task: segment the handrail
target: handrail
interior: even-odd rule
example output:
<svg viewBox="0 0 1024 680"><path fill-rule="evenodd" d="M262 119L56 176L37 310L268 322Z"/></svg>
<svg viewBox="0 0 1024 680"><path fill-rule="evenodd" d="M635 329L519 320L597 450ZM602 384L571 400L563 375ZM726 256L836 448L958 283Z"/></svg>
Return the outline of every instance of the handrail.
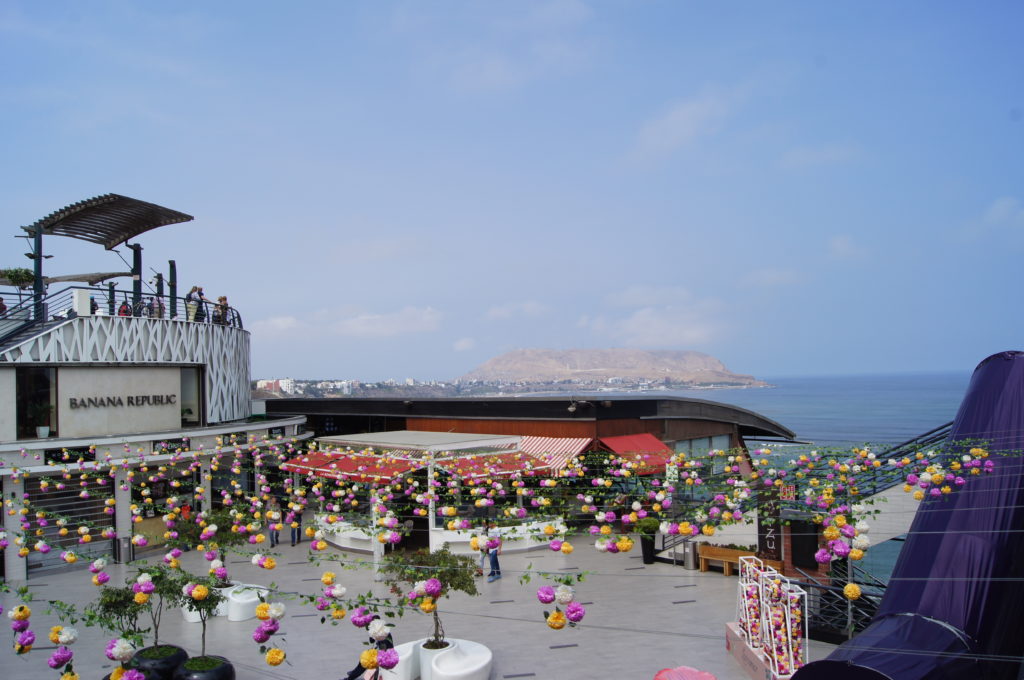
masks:
<svg viewBox="0 0 1024 680"><path fill-rule="evenodd" d="M241 314L233 307L204 300L196 303L180 296L156 295L145 295L137 306L133 304L133 292L107 287L70 286L56 292L39 296L30 293L27 299L12 307L0 315L0 343L28 329L55 321L63 321L77 316L73 306L73 290L85 290L90 292L92 314L127 317L161 318L200 323L208 323L243 328Z"/></svg>

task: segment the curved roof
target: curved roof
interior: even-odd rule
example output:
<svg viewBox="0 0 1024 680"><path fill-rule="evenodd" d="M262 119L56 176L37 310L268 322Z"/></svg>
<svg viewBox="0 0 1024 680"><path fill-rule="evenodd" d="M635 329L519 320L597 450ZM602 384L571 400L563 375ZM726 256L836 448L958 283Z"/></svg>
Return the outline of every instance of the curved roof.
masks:
<svg viewBox="0 0 1024 680"><path fill-rule="evenodd" d="M41 230L43 235L53 235L66 236L96 243L110 250L129 239L154 228L194 220L193 216L154 204L116 194L105 194L69 205L22 229L31 234Z"/></svg>

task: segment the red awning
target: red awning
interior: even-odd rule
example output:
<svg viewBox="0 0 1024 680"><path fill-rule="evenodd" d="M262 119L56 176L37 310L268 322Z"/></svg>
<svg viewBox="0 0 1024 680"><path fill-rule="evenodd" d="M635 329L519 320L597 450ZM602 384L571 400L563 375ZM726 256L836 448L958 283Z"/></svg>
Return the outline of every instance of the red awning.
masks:
<svg viewBox="0 0 1024 680"><path fill-rule="evenodd" d="M520 451L507 453L470 455L457 458L436 461L434 465L460 478L472 478L506 476L511 476L517 473L531 474L534 470L547 472L549 468L548 464L539 458Z"/></svg>
<svg viewBox="0 0 1024 680"><path fill-rule="evenodd" d="M565 468L572 459L584 451L592 442L592 438L564 438L533 436L523 436L520 442L520 450L537 458L554 473Z"/></svg>
<svg viewBox="0 0 1024 680"><path fill-rule="evenodd" d="M675 452L663 442L659 440L650 433L642 433L638 434L607 437L602 437L600 440L608 449L626 459L642 465L637 471L640 474L652 474L664 471L666 464Z"/></svg>
<svg viewBox="0 0 1024 680"><path fill-rule="evenodd" d="M323 451L312 451L305 454L281 463L280 468L285 471L298 473L303 475L316 474L317 470L323 465L331 461L336 456Z"/></svg>

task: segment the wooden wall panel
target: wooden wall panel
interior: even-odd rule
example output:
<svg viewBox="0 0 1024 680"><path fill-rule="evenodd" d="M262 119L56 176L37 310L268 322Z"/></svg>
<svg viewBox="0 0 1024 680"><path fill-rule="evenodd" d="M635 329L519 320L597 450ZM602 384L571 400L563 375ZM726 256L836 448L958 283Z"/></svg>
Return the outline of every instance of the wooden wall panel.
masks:
<svg viewBox="0 0 1024 680"><path fill-rule="evenodd" d="M568 421L549 421L527 420L474 419L419 418L407 417L406 422L408 430L503 435L526 435L556 437L596 437L595 422L590 420Z"/></svg>
<svg viewBox="0 0 1024 680"><path fill-rule="evenodd" d="M631 419L620 419L598 420L597 425L597 437L629 435L643 433L649 433L662 440L664 420L644 420L633 418Z"/></svg>
<svg viewBox="0 0 1024 680"><path fill-rule="evenodd" d="M734 424L715 421L699 420L664 420L666 428L663 439L667 441L674 441L721 435L731 435L735 438L738 430Z"/></svg>

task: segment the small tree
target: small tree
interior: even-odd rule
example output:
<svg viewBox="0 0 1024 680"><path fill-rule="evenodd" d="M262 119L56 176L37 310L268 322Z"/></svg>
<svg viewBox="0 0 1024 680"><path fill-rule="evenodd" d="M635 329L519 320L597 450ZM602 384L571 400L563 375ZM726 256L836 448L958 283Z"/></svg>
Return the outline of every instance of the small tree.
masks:
<svg viewBox="0 0 1024 680"><path fill-rule="evenodd" d="M212 615L225 598L221 591L216 590L214 578L193 578L184 585L180 591L183 599L182 605L186 608L199 614L201 625L201 653L200 658L206 657L206 637L208 616Z"/></svg>
<svg viewBox="0 0 1024 680"><path fill-rule="evenodd" d="M153 647L159 647L159 628L163 612L165 607L181 606L184 598L182 589L186 582L186 578L177 570L172 569L162 564L147 566L140 570L140 575L145 574L149 576L152 589L140 585L138 581L132 587L136 593L135 602L139 600L139 593L149 590L147 601L142 606L146 607L152 624L153 640Z"/></svg>
<svg viewBox="0 0 1024 680"><path fill-rule="evenodd" d="M145 605L139 604L135 601L135 594L131 586L103 586L96 601L86 607L84 619L87 626L98 626L106 632L116 634L137 646L141 645L144 633L149 631L139 627L139 616L145 611Z"/></svg>
<svg viewBox="0 0 1024 680"><path fill-rule="evenodd" d="M423 549L407 554L392 553L384 559L380 570L392 593L401 597L409 604L417 604L422 611L432 614L434 629L432 637L424 646L433 649L445 648L448 644L444 638L444 632L435 602L442 597L447 598L452 591L462 592L472 596L479 595L474 578L477 565L476 559L466 555L455 555L446 542L441 549L433 552ZM414 590L406 592L404 586L411 586ZM430 583L433 579L439 583Z"/></svg>

